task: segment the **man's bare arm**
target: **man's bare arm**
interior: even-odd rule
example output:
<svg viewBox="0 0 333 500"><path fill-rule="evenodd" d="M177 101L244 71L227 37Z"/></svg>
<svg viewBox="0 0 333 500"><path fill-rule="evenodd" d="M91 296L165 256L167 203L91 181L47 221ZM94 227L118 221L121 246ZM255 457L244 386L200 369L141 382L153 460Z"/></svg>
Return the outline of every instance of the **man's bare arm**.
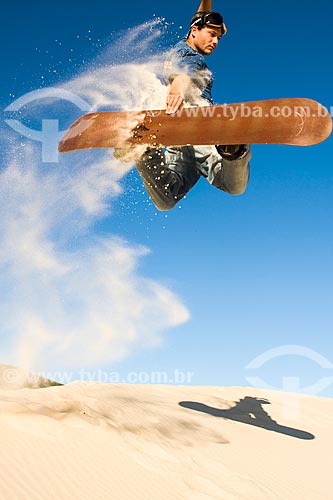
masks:
<svg viewBox="0 0 333 500"><path fill-rule="evenodd" d="M199 7L197 12L213 11L212 10L212 0L202 0Z"/></svg>
<svg viewBox="0 0 333 500"><path fill-rule="evenodd" d="M167 114L172 114L176 112L182 105L184 101L187 92L191 84L191 79L188 75L184 74L178 74L173 80L170 86L169 92L166 101L167 106L166 111Z"/></svg>

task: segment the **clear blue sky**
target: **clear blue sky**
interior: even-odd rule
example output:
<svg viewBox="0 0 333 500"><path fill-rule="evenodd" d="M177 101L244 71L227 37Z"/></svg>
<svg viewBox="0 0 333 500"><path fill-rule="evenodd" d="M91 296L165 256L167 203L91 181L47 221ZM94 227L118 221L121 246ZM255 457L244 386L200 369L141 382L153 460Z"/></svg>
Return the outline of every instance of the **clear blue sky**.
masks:
<svg viewBox="0 0 333 500"><path fill-rule="evenodd" d="M138 258L139 274L149 280L154 280L173 293L188 311L189 319L174 328L170 326L157 336L163 341L154 348L149 341L140 349L136 346L117 362L110 347L110 362L105 358L92 368L107 371L117 370L125 376L130 372L166 371L171 377L175 369L194 373L190 383L198 385L248 385L249 370L245 368L253 359L269 350L288 345L298 346L295 352L270 360L266 365L250 372L275 388L282 387L282 377L299 377L301 387L311 386L324 377L333 377L333 370L329 365L319 366L314 359L314 353L321 354L333 365L333 309L332 270L333 234L332 228L333 200L332 138L322 144L309 148L274 146L254 146L250 185L242 197L231 197L211 187L202 179L181 205L168 213L158 213L141 192L138 176L134 170L121 180L122 194L109 200L112 205L112 214L100 214L85 230L78 229L73 217L51 227L48 237L59 253L77 249L79 256L89 241L116 235L133 247L144 245L151 253ZM333 72L331 65L331 24L333 8L326 0L310 1L250 2L214 2L214 8L223 13L229 31L214 54L206 60L215 74L214 99L218 103L285 97L307 97L318 100L328 107L332 106ZM171 25L161 44L164 48L182 34L198 3L187 0L180 2L130 2L116 10L113 3L100 2L88 3L59 1L52 5L39 3L30 5L13 0L2 7L1 50L2 69L0 105L3 110L19 97L36 89L60 86L85 68L92 68L101 51L117 40L119 30L128 30L156 16L163 16ZM2 339L5 344L20 337L16 316L29 317L30 293L20 294L20 300L15 304L15 294L20 280L9 272L5 277L1 292L10 307L1 320L3 333L9 324L13 325ZM80 323L73 327L74 300L67 288L62 298L55 298L55 316L62 300L62 311L69 311L70 331L79 335ZM0 202L3 220L8 220L8 193ZM89 353L91 339L82 335L80 342ZM9 210L16 210L15 203L21 203L20 195L13 195ZM7 274L6 259L2 256L9 242L3 243L1 267ZM78 116L77 110L66 117L66 127ZM332 397L332 384L318 394ZM109 63L118 62L119 54L108 53ZM29 238L20 240L19 234L15 243L23 248ZM3 353L0 364L14 360ZM3 156L8 145L3 138L1 144ZM48 315L52 332L52 307ZM33 305L35 326L38 308ZM130 61L135 60L135 54L127 54ZM149 325L149 297L146 314ZM6 172L8 158L1 169ZM42 272L38 279L48 279ZM58 365L55 358L51 367Z"/></svg>

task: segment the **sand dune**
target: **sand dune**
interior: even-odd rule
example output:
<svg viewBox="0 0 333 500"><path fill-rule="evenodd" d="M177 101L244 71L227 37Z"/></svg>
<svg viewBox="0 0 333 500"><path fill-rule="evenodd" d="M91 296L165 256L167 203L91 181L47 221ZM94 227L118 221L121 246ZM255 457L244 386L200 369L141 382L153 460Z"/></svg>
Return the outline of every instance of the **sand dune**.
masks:
<svg viewBox="0 0 333 500"><path fill-rule="evenodd" d="M12 368L3 366L0 370L0 498L6 500L199 500L332 500L332 467L330 458L333 445L333 400L310 396L300 396L241 387L201 387L154 385L118 385L89 382L76 382L63 386L54 386L48 379L35 378L33 384L23 371L13 384Z"/></svg>

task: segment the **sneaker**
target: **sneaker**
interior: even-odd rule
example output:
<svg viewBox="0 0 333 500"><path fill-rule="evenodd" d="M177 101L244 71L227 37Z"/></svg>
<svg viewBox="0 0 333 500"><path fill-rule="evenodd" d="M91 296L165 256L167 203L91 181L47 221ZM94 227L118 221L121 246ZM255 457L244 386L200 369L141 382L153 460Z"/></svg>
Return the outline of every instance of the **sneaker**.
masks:
<svg viewBox="0 0 333 500"><path fill-rule="evenodd" d="M231 161L242 159L246 156L249 150L249 146L244 144L240 144L242 145L217 145L215 146L218 152L223 158L228 160Z"/></svg>
<svg viewBox="0 0 333 500"><path fill-rule="evenodd" d="M137 159L137 152L135 148L127 147L129 148L115 148L113 152L113 154L114 158L122 162L131 162Z"/></svg>
<svg viewBox="0 0 333 500"><path fill-rule="evenodd" d="M136 163L146 151L147 149L147 145L137 145L130 147L118 148L114 148L113 155L116 160L123 162L129 162Z"/></svg>

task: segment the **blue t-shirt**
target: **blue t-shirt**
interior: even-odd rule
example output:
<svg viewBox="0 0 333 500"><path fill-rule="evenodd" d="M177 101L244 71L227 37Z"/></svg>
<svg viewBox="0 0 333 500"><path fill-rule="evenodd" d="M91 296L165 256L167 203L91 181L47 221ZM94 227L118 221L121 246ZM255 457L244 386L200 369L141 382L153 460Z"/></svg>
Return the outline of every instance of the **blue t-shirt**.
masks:
<svg viewBox="0 0 333 500"><path fill-rule="evenodd" d="M177 74L183 73L189 76L198 92L198 96L194 96L192 92L186 97L190 104L198 104L201 99L208 101L207 104L214 104L212 97L213 76L206 63L203 55L202 55L186 43L186 39L183 39L172 48L168 55L164 65L164 75L165 83L170 84Z"/></svg>

